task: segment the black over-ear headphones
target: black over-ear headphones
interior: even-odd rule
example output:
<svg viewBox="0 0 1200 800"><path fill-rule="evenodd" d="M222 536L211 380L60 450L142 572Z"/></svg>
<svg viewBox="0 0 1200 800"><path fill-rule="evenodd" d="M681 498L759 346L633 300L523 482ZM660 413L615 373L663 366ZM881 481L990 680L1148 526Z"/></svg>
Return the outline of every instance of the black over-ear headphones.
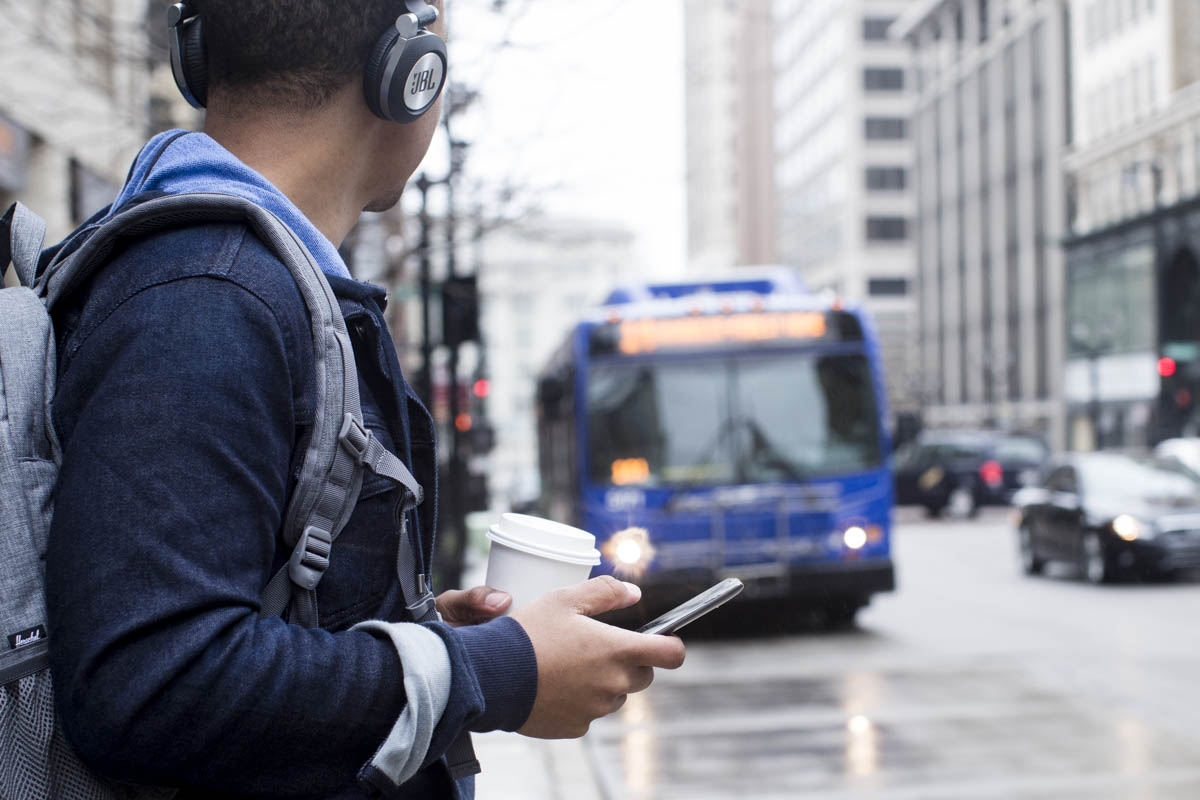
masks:
<svg viewBox="0 0 1200 800"><path fill-rule="evenodd" d="M426 28L438 18L438 11L423 0L403 0L407 13L401 14L380 38L370 52L364 76L364 96L369 109L379 117L400 123L415 122L433 106L445 85L447 61L445 42ZM185 1L168 8L168 33L172 71L177 85L186 100L196 108L206 107L208 79L207 59L200 18Z"/></svg>

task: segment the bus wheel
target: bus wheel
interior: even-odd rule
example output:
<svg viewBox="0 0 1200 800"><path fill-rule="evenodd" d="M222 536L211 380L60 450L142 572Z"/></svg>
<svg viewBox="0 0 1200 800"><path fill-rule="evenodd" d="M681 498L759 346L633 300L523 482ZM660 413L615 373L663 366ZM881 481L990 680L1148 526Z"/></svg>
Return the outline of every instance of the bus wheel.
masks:
<svg viewBox="0 0 1200 800"><path fill-rule="evenodd" d="M833 630L854 627L857 613L866 604L860 598L840 598L827 602L823 608L823 620L826 628Z"/></svg>

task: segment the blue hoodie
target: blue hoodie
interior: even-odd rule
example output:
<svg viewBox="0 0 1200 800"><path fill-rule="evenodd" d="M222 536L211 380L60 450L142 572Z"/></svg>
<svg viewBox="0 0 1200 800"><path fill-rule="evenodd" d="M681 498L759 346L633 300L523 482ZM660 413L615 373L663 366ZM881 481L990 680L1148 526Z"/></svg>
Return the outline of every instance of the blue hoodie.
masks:
<svg viewBox="0 0 1200 800"><path fill-rule="evenodd" d="M327 275L349 278L350 274L335 245L328 240L280 190L205 133L171 129L157 135L145 145L135 160L124 186L111 207L115 210L123 206L133 197L150 191L170 194L214 192L235 195L249 200L274 213L298 235Z"/></svg>

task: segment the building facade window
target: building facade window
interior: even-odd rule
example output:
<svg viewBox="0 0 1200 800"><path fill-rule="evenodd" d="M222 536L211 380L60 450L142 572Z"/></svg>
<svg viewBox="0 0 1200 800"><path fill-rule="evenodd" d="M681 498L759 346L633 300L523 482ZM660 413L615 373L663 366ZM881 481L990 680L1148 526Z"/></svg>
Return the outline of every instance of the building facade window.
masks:
<svg viewBox="0 0 1200 800"><path fill-rule="evenodd" d="M895 19L894 17L868 17L863 19L863 40L871 42L876 41L887 41L889 37L888 32Z"/></svg>
<svg viewBox="0 0 1200 800"><path fill-rule="evenodd" d="M899 91L904 89L904 73L902 69L896 68L868 67L863 70L863 86L866 91Z"/></svg>
<svg viewBox="0 0 1200 800"><path fill-rule="evenodd" d="M905 296L908 294L908 280L905 278L870 278L868 281L868 295L876 297L881 297L888 296L892 297Z"/></svg>
<svg viewBox="0 0 1200 800"><path fill-rule="evenodd" d="M866 189L873 191L901 191L907 188L907 169L903 167L884 167L874 166L866 168L865 175Z"/></svg>
<svg viewBox="0 0 1200 800"><path fill-rule="evenodd" d="M866 117L864 123L865 136L869 140L900 140L907 137L907 121L901 117Z"/></svg>
<svg viewBox="0 0 1200 800"><path fill-rule="evenodd" d="M866 219L866 237L868 241L879 242L891 242L902 241L907 238L908 220L903 217L872 216Z"/></svg>

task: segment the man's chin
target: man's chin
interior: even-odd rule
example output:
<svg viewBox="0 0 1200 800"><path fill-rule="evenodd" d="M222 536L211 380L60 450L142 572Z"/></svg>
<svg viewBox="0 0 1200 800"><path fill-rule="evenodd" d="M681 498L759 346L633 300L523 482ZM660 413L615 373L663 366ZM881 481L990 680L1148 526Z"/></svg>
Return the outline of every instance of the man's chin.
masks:
<svg viewBox="0 0 1200 800"><path fill-rule="evenodd" d="M363 210L370 212L381 212L386 211L394 207L400 200L402 196L402 190L400 190L377 198L366 205Z"/></svg>

